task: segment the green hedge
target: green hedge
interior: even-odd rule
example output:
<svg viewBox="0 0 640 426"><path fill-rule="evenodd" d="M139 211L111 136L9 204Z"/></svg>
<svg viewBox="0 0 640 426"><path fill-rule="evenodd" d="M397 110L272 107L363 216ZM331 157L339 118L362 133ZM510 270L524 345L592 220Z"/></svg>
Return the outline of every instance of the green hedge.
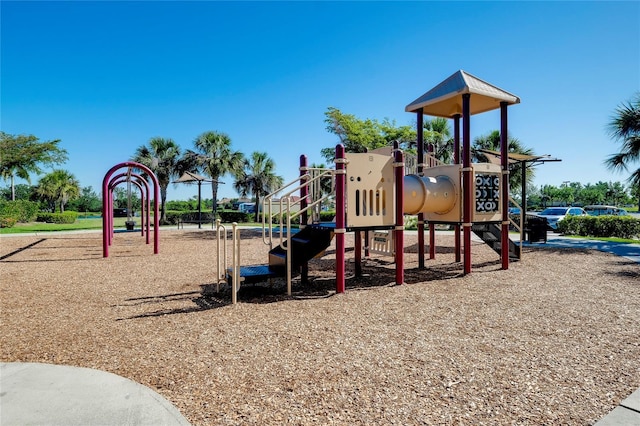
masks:
<svg viewBox="0 0 640 426"><path fill-rule="evenodd" d="M39 212L37 215L36 221L41 222L61 224L71 224L75 222L78 216L77 212L72 211L68 211L63 213L57 213Z"/></svg>
<svg viewBox="0 0 640 426"><path fill-rule="evenodd" d="M220 211L219 214L222 223L234 223L232 222L241 223L254 222L255 213L245 213L238 211Z"/></svg>
<svg viewBox="0 0 640 426"><path fill-rule="evenodd" d="M558 223L558 231L566 235L574 235L600 237L613 237L618 238L631 239L640 237L640 220L630 216L569 216Z"/></svg>
<svg viewBox="0 0 640 426"><path fill-rule="evenodd" d="M4 200L0 200L0 227L12 227L17 222L25 223L34 221L36 219L39 207L38 203L24 200L8 201Z"/></svg>

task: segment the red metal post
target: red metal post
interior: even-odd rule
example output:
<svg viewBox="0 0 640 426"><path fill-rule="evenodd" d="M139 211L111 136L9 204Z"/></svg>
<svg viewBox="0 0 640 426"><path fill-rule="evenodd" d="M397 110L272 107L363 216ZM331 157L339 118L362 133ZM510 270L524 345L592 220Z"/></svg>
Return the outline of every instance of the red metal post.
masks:
<svg viewBox="0 0 640 426"><path fill-rule="evenodd" d="M396 273L396 284L399 285L404 283L404 198L404 173L403 154L401 150L397 150L395 153L395 190L396 194L395 219L395 251Z"/></svg>
<svg viewBox="0 0 640 426"><path fill-rule="evenodd" d="M418 176L424 176L424 142L423 129L424 121L423 110L421 109L417 111L417 160L418 164L417 169ZM417 219L418 237L418 269L424 269L425 265L424 253L425 249L424 229L424 213L418 213Z"/></svg>
<svg viewBox="0 0 640 426"><path fill-rule="evenodd" d="M509 197L509 172L508 149L508 140L507 109L508 103L504 101L500 103L501 117L501 130L500 134L501 154L502 181L501 189L502 219L501 242L501 251L502 269L506 270L509 266L509 217L508 213Z"/></svg>
<svg viewBox="0 0 640 426"><path fill-rule="evenodd" d="M454 120L454 164L460 164L460 113L453 116ZM455 258L455 262L460 262L461 258L460 224L456 224L454 227L454 236Z"/></svg>
<svg viewBox="0 0 640 426"><path fill-rule="evenodd" d="M346 213L345 196L346 171L345 158L345 150L343 144L337 144L336 149L335 161L336 167L336 226L335 230L336 246L336 293L345 293L345 217Z"/></svg>
<svg viewBox="0 0 640 426"><path fill-rule="evenodd" d="M471 195L473 179L471 171L470 152L470 94L467 93L462 95L463 105L463 184L463 224L464 256L463 262L464 264L464 274L471 274L471 226L472 214Z"/></svg>

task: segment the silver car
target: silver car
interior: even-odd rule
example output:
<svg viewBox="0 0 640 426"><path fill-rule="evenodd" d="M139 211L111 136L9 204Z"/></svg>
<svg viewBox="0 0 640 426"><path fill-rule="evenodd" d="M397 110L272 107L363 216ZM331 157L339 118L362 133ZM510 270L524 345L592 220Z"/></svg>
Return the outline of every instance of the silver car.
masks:
<svg viewBox="0 0 640 426"><path fill-rule="evenodd" d="M537 214L537 216L546 218L548 226L553 230L557 231L558 226L558 222L559 222L568 216L586 216L587 214L584 209L577 207L550 207Z"/></svg>

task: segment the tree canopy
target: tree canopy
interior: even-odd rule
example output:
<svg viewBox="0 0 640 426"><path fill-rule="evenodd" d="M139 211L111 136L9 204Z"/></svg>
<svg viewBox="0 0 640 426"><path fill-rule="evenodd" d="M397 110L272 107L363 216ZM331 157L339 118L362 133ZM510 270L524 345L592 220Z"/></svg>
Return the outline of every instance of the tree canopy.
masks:
<svg viewBox="0 0 640 426"><path fill-rule="evenodd" d="M621 104L616 110L614 115L608 125L608 130L610 135L613 139L621 144L621 151L612 155L605 160L605 164L611 169L621 171L628 171L632 164L638 163L640 165L640 91L630 101ZM631 171L628 181L635 188L640 187L640 167L635 170ZM640 209L640 196L637 203Z"/></svg>
<svg viewBox="0 0 640 426"><path fill-rule="evenodd" d="M4 132L0 131L0 177L10 181L12 192L12 200L15 200L14 178L18 177L25 180L30 183L31 174L41 174L43 166L51 166L64 163L67 159L67 151L59 147L60 140L40 141L39 138L33 135L11 135Z"/></svg>
<svg viewBox="0 0 640 426"><path fill-rule="evenodd" d="M178 174L178 162L180 158L180 148L172 139L168 138L155 137L150 139L148 145L143 145L137 148L132 160L148 167L156 176L160 188L161 202L161 213L160 222L164 223L166 215L166 206L167 188L172 179L176 178Z"/></svg>
<svg viewBox="0 0 640 426"><path fill-rule="evenodd" d="M208 131L199 135L194 141L195 151L188 150L185 154L184 160L187 165L191 165L191 171L196 170L201 171L211 178L212 194L212 199L217 200L218 187L220 183L220 178L228 173L236 176L242 171L244 164L244 156L241 152L233 150L231 146L231 139L226 133L215 131ZM214 202L212 207L214 215L217 211L217 202Z"/></svg>
<svg viewBox="0 0 640 426"><path fill-rule="evenodd" d="M52 212L54 212L58 206L61 213L65 211L64 208L67 202L72 199L78 198L80 194L80 184L73 174L65 170L57 169L41 178L36 189L36 194L44 200L49 206Z"/></svg>
<svg viewBox="0 0 640 426"><path fill-rule="evenodd" d="M265 196L282 186L283 182L283 178L275 174L275 162L270 158L266 152L253 152L249 158L244 161L244 167L237 175L236 181L234 183L234 187L243 198L249 194L253 195L255 204L255 220L258 221L259 208L259 200L261 196Z"/></svg>
<svg viewBox="0 0 640 426"><path fill-rule="evenodd" d="M343 144L346 152L350 152L359 153L390 145L395 141L397 141L402 144L408 144L415 141L416 135L415 129L411 126L397 126L395 121L391 121L385 118L382 122L374 119L368 119L362 120L351 114L346 114L334 107L329 107L325 113L325 122L327 131L338 136L339 142ZM321 154L327 162L332 163L335 155L335 146L325 148L321 150Z"/></svg>

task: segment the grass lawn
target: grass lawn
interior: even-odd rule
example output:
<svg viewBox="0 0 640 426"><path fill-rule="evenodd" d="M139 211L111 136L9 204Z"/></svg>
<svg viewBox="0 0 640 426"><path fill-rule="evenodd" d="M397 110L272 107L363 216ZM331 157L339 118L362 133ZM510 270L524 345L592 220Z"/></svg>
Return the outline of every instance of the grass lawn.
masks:
<svg viewBox="0 0 640 426"><path fill-rule="evenodd" d="M102 218L91 218L89 219L77 219L73 224L59 224L39 222L17 223L11 228L0 228L0 234L13 234L39 232L67 231L80 230L102 229ZM115 228L124 228L127 218L114 218L114 224Z"/></svg>

